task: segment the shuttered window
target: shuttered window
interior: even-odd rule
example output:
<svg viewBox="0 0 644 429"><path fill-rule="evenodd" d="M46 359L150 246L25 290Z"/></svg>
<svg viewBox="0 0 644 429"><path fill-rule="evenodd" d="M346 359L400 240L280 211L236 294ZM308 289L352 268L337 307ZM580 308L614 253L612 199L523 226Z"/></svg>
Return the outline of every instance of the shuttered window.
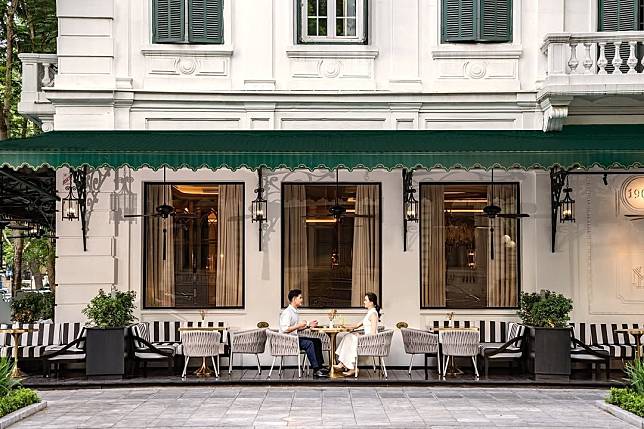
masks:
<svg viewBox="0 0 644 429"><path fill-rule="evenodd" d="M512 0L442 0L442 42L512 42Z"/></svg>
<svg viewBox="0 0 644 429"><path fill-rule="evenodd" d="M644 0L599 0L599 31L636 31L642 29L642 8L644 4ZM612 62L615 55L615 46L611 43L607 43L605 50L605 55L608 60L606 71L611 74L614 69ZM623 43L620 47L620 55L623 61L620 70L624 73L628 72L629 68L626 62L630 54L630 48L628 43ZM636 53L638 59L642 57L641 52ZM638 51L642 50L638 45ZM638 70L642 66L638 65Z"/></svg>
<svg viewBox="0 0 644 429"><path fill-rule="evenodd" d="M220 44L224 43L223 28L223 0L153 0L153 43L199 43Z"/></svg>
<svg viewBox="0 0 644 429"><path fill-rule="evenodd" d="M185 23L184 19L185 13L185 0L154 0L153 5L153 34L155 43L180 43L184 42L184 29Z"/></svg>

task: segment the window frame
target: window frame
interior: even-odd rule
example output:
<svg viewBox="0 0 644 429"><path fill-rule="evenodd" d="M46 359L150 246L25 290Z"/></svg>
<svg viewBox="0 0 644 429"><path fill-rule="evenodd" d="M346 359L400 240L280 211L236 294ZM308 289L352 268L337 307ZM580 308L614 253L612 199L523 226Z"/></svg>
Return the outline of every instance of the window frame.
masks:
<svg viewBox="0 0 644 429"><path fill-rule="evenodd" d="M246 234L246 223L245 218L242 218L242 238L241 236L242 245L241 250L242 254L241 261L242 277L241 282L242 290L242 294L241 306L190 306L156 307L148 305L146 292L147 284L147 263L146 250L147 236L145 224L145 220L141 222L142 234L142 244L141 248L142 256L142 286L141 290L143 303L142 310L164 311L191 310L244 310L246 301ZM143 211L148 198L148 193L149 185L167 185L171 186L178 185L241 185L243 198L242 207L246 208L246 185L244 181L168 181L164 182L151 180L142 182L143 190L143 200L141 206Z"/></svg>
<svg viewBox="0 0 644 429"><path fill-rule="evenodd" d="M296 38L297 44L343 45L364 45L368 44L368 18L369 0L356 0L356 36L335 36L337 13L335 13L336 7L335 0L329 0L327 7L327 31L329 28L329 21L333 21L333 36L309 36L306 34L308 14L308 0L294 0L294 5L296 12ZM333 9L333 19L331 14Z"/></svg>
<svg viewBox="0 0 644 429"><path fill-rule="evenodd" d="M152 44L169 45L210 45L221 46L226 44L226 7L229 0L221 0L221 40L217 41L191 40L192 29L191 22L191 18L192 4L191 0L182 0L183 6L182 27L182 33L183 37L181 41L159 41L157 34L158 19L157 12L157 0L151 0L151 14L152 18L151 37Z"/></svg>
<svg viewBox="0 0 644 429"><path fill-rule="evenodd" d="M490 307L486 305L485 307L477 308L438 306L422 306L423 279L422 238L419 235L419 255L418 259L419 263L418 275L419 287L418 301L420 310L447 310L486 311L509 310L515 310L520 308L520 300L522 289L522 248L523 242L521 232L521 221L517 218L516 225L516 233L518 238L517 249L517 259L516 263L517 269L517 302L516 306L504 307ZM478 185L479 186L483 185L490 186L493 182L481 181L448 181L444 182L422 181L418 183L419 199L419 210L422 205L420 199L420 191L422 186ZM516 205L518 213L521 213L521 182L517 181L495 181L494 185L516 185L517 189L517 198ZM419 232L421 227L422 215L419 211Z"/></svg>
<svg viewBox="0 0 644 429"><path fill-rule="evenodd" d="M445 6L445 0L441 0L439 4L440 9L438 13L440 44L489 44L512 44L515 40L514 30L515 10L515 0L507 0L509 4L510 15L508 20L509 28L508 40L499 40L482 37L482 22L483 14L481 6L481 0L474 0L474 14L473 18L474 28L474 36L470 39L456 39L449 40L446 33Z"/></svg>
<svg viewBox="0 0 644 429"><path fill-rule="evenodd" d="M376 185L378 187L379 197L379 215L380 221L378 226L380 238L379 255L379 284L378 291L379 305L383 308L383 299L382 294L383 286L382 282L383 274L383 242L382 238L383 212L383 208L382 203L383 199L382 190L382 182L345 182L339 181L336 185L341 186ZM284 286L284 274L285 270L284 259L285 233L284 222L281 222L280 231L280 305L283 310L289 305L284 305L286 297ZM319 186L326 186L335 187L336 181L313 182L315 183L308 182L288 181L281 183L280 194L280 219L284 219L285 206L284 195L284 187L290 185ZM302 306L301 309L305 310L322 311L326 310L330 307L306 307ZM362 306L356 307L352 306L344 307L334 306L333 308L340 310L362 309Z"/></svg>

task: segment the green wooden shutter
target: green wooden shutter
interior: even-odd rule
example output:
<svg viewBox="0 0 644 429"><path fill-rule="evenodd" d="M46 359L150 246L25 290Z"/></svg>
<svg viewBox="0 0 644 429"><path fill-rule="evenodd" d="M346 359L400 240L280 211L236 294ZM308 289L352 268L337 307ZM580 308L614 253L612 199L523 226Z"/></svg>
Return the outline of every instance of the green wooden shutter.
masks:
<svg viewBox="0 0 644 429"><path fill-rule="evenodd" d="M479 41L509 42L512 41L512 0L480 0Z"/></svg>
<svg viewBox="0 0 644 429"><path fill-rule="evenodd" d="M638 0L599 0L599 31L634 31L638 30L638 21L639 15L638 4ZM623 43L620 47L620 55L623 61L620 70L625 73L629 70L626 61L630 54L630 48L628 43ZM611 63L614 57L615 51L614 44L608 43L605 49L605 55L608 61L606 68L607 73L612 73L614 68Z"/></svg>
<svg viewBox="0 0 644 429"><path fill-rule="evenodd" d="M443 42L453 42L476 41L476 34L478 10L478 0L442 0L442 21L441 30Z"/></svg>
<svg viewBox="0 0 644 429"><path fill-rule="evenodd" d="M189 40L193 43L202 43L221 44L224 42L223 31L223 0L189 0Z"/></svg>
<svg viewBox="0 0 644 429"><path fill-rule="evenodd" d="M156 43L179 43L184 42L184 0L153 0L153 41Z"/></svg>
<svg viewBox="0 0 644 429"><path fill-rule="evenodd" d="M599 31L634 31L638 29L638 0L600 0L599 5L600 9L599 14Z"/></svg>

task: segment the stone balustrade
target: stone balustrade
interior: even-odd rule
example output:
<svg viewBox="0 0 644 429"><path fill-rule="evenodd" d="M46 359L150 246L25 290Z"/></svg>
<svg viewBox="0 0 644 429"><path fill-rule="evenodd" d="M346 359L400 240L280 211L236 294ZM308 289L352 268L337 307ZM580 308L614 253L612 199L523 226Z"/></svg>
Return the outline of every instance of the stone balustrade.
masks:
<svg viewBox="0 0 644 429"><path fill-rule="evenodd" d="M21 98L18 107L20 113L30 118L37 123L42 124L43 130L48 131L53 129L53 122L49 118L53 118L54 109L43 90L43 89L53 87L57 73L58 61L56 54L24 53L19 55L22 65L22 87Z"/></svg>
<svg viewBox="0 0 644 429"><path fill-rule="evenodd" d="M547 78L565 75L610 75L613 82L620 75L629 75L642 74L644 69L644 32L638 31L622 32L566 33L553 33L547 34L541 48L541 52L547 56Z"/></svg>

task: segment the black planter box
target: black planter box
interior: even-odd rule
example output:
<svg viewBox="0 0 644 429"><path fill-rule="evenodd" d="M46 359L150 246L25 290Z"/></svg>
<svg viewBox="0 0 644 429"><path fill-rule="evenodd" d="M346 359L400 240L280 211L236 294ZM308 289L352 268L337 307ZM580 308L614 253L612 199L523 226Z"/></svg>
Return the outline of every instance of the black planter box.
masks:
<svg viewBox="0 0 644 429"><path fill-rule="evenodd" d="M569 380L571 369L570 351L571 347L571 336L569 328L550 328L530 327L529 354L531 362L531 367L535 380Z"/></svg>
<svg viewBox="0 0 644 429"><path fill-rule="evenodd" d="M92 328L88 328L86 342L86 376L123 376L124 372L125 332L125 328L110 328L106 329Z"/></svg>

